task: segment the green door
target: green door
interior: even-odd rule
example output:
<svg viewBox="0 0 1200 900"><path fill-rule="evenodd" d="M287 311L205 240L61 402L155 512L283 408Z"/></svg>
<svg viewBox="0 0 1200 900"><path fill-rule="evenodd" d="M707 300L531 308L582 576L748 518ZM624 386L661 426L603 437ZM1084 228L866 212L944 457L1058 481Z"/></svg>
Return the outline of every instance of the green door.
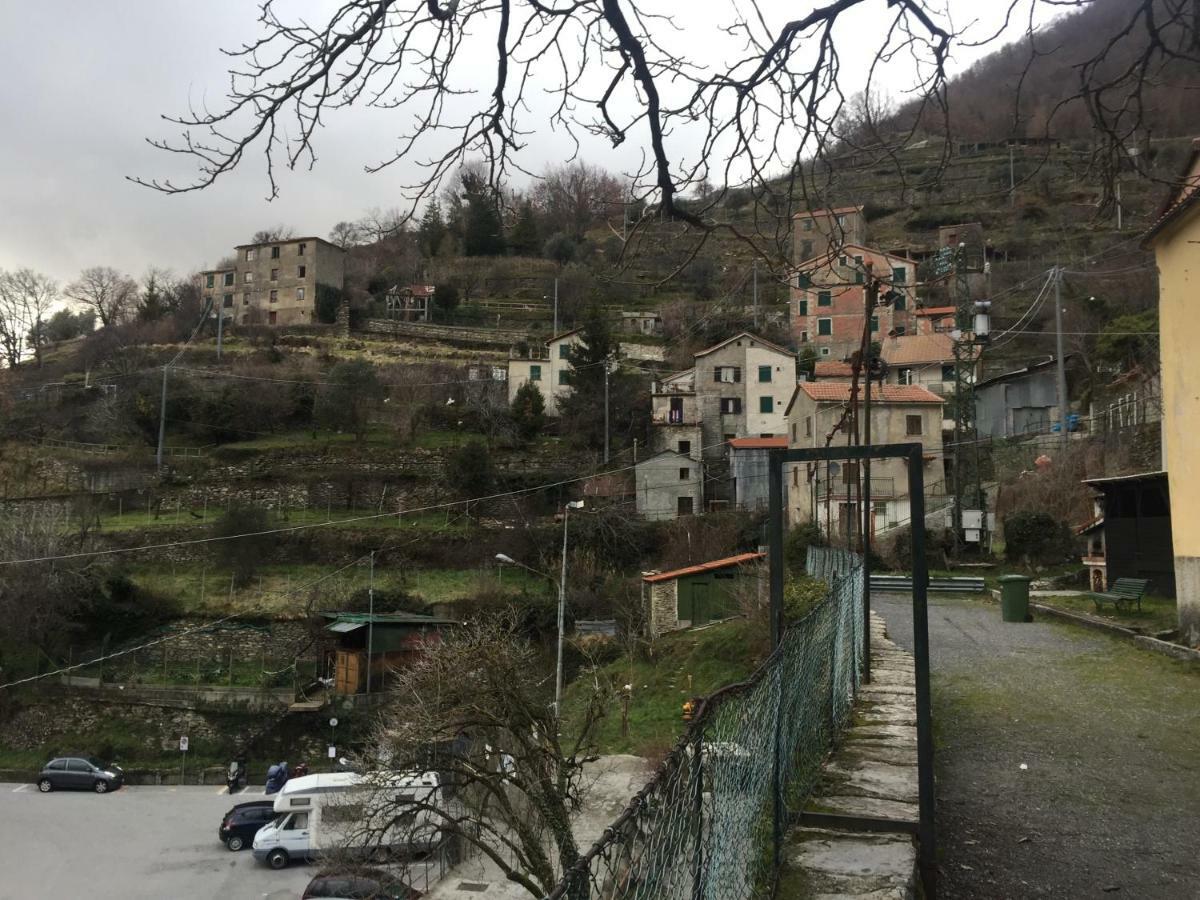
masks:
<svg viewBox="0 0 1200 900"><path fill-rule="evenodd" d="M705 624L710 621L711 613L712 585L706 581L692 581L692 608L693 612L692 625L694 627Z"/></svg>

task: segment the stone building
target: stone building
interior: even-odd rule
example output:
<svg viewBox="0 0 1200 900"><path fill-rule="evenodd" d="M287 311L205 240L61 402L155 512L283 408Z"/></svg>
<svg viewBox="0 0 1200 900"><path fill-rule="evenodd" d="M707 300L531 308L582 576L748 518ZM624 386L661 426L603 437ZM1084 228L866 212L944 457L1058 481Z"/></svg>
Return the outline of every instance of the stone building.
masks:
<svg viewBox="0 0 1200 900"><path fill-rule="evenodd" d="M765 576L758 569L766 554L758 552L750 552L666 572L650 572L643 575L643 600L647 614L647 637L654 638L667 632L701 625L740 614L736 589L747 580L754 579L760 602L766 601Z"/></svg>
<svg viewBox="0 0 1200 900"><path fill-rule="evenodd" d="M809 210L793 215L793 260L800 261L825 256L848 243L861 243L866 240L866 224L862 206L849 206L840 208Z"/></svg>
<svg viewBox="0 0 1200 900"><path fill-rule="evenodd" d="M765 438L753 437L735 438L727 443L727 453L729 464L729 475L733 488L733 503L736 508L754 512L765 512L769 506L769 454L772 449L787 449L789 438L785 435ZM787 484L785 479L784 494L786 508Z"/></svg>
<svg viewBox="0 0 1200 900"><path fill-rule="evenodd" d="M341 291L344 285L345 251L333 244L318 237L301 237L263 243L240 245L235 248L235 266L230 268L203 271L199 275L201 295L220 311L223 317L239 325L306 325L318 322L316 307L319 284Z"/></svg>
<svg viewBox="0 0 1200 900"><path fill-rule="evenodd" d="M704 481L702 464L691 457L669 450L665 450L637 463L635 467L635 483L636 511L647 519L664 520L695 514L703 511Z"/></svg>
<svg viewBox="0 0 1200 900"><path fill-rule="evenodd" d="M566 373L574 369L569 358L571 348L583 344L582 329L575 329L552 337L542 345L511 351L507 374L509 403L512 403L521 387L527 383L533 383L540 391L544 399L546 415L558 416L558 401L569 389L566 380Z"/></svg>
<svg viewBox="0 0 1200 900"><path fill-rule="evenodd" d="M871 416L872 444L921 442L925 448L925 499L945 495L942 433L943 399L920 385L886 385L873 387ZM825 532L838 535L857 534L861 517L858 511L857 486L860 475L857 462L797 463L787 465L788 517L791 525L816 521ZM793 448L813 448L826 446L826 437L842 419L851 399L851 384L831 381L799 383L787 408L789 446ZM906 464L903 459L873 460L871 475L871 518L874 534L908 522L910 514Z"/></svg>

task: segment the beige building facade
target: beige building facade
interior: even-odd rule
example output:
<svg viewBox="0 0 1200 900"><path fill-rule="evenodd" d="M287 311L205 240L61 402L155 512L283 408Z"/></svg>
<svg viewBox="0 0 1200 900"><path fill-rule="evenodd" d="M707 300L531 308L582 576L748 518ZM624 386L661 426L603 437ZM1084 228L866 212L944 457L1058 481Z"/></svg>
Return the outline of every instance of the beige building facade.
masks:
<svg viewBox="0 0 1200 900"><path fill-rule="evenodd" d="M226 320L238 325L305 325L318 323L317 308L318 285L325 285L340 291L344 287L345 251L324 239L312 236L235 247L235 267L200 272L200 292Z"/></svg>
<svg viewBox="0 0 1200 900"><path fill-rule="evenodd" d="M566 373L574 370L569 358L571 349L583 343L581 328L557 335L549 340L544 346L531 348L509 360L508 367L508 397L510 406L521 387L528 383L534 384L542 394L547 415L555 416L559 414L559 401L570 389L566 381Z"/></svg>

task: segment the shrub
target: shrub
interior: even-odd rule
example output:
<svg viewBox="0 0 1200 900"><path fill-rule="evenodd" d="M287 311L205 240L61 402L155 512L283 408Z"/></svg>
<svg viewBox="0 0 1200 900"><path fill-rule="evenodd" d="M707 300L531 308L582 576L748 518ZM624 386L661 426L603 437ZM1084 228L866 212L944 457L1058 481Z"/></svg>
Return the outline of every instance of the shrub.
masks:
<svg viewBox="0 0 1200 900"><path fill-rule="evenodd" d="M1004 520L1005 556L1011 562L1024 562L1028 564L1047 564L1061 562L1070 557L1073 549L1073 539L1070 528L1064 523L1043 512L1019 512L1009 516Z"/></svg>
<svg viewBox="0 0 1200 900"><path fill-rule="evenodd" d="M926 563L929 568L942 568L946 563L946 556L955 546L953 531L949 529L927 529L925 531L925 549ZM891 544L891 558L897 569L904 571L911 571L912 565L911 542L911 528L903 528L896 532Z"/></svg>
<svg viewBox="0 0 1200 900"><path fill-rule="evenodd" d="M829 588L825 581L807 576L789 578L784 587L783 610L785 622L793 622L799 620L827 596Z"/></svg>
<svg viewBox="0 0 1200 900"><path fill-rule="evenodd" d="M274 542L270 535L262 534L270 528L270 519L266 510L260 507L234 503L212 525L212 537L218 539L212 545L220 563L231 570L238 584L245 584L263 562Z"/></svg>
<svg viewBox="0 0 1200 900"><path fill-rule="evenodd" d="M791 572L800 573L806 571L807 551L810 546L825 546L828 542L817 523L809 522L794 527L790 529L785 540L784 553L787 567Z"/></svg>
<svg viewBox="0 0 1200 900"><path fill-rule="evenodd" d="M532 382L526 382L516 393L511 410L511 415L522 440L529 441L541 432L545 424L545 404L543 396L536 384Z"/></svg>

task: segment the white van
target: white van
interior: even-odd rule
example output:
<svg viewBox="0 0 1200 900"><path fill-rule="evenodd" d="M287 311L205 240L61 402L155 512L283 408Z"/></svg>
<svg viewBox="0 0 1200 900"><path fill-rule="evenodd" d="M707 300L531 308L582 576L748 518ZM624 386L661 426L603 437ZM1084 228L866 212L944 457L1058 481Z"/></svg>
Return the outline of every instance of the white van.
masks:
<svg viewBox="0 0 1200 900"><path fill-rule="evenodd" d="M311 860L331 851L370 854L379 851L426 849L437 842L437 815L425 808L404 813L405 806L419 802L442 809L441 783L437 773L401 774L336 772L311 775L289 780L274 799L275 819L257 831L252 845L254 858L280 870L293 860Z"/></svg>

